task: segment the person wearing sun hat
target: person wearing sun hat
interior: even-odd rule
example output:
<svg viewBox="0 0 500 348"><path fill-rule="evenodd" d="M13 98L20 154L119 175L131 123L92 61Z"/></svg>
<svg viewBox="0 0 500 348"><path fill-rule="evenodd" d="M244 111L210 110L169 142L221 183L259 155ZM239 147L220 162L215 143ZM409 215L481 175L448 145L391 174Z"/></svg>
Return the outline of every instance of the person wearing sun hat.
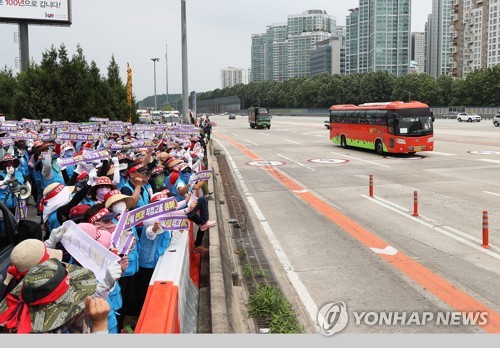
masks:
<svg viewBox="0 0 500 348"><path fill-rule="evenodd" d="M161 191L164 187L164 183L167 176L167 168L160 165L158 165L153 169L151 173L151 177L149 181L150 186L151 185L154 194L155 193Z"/></svg>
<svg viewBox="0 0 500 348"><path fill-rule="evenodd" d="M124 194L131 197L131 198L127 207L130 210L147 205L153 192L151 186L148 182L148 170L141 161L135 161L128 164L128 168L126 174L127 178L124 185L120 191Z"/></svg>
<svg viewBox="0 0 500 348"><path fill-rule="evenodd" d="M91 298L96 290L96 278L91 270L70 264L63 264L58 259L52 258L31 268L25 276L21 283L12 290L0 304L0 325L4 332L17 333L78 333L107 332L107 316L109 312L109 304L102 298ZM87 319L90 319L92 330L87 323Z"/></svg>
<svg viewBox="0 0 500 348"><path fill-rule="evenodd" d="M46 224L46 229L48 236L52 230L62 225L64 221L69 220L70 210L81 202L87 194L94 183L96 179L96 173L94 168L90 174L86 185L72 197L71 195L74 190L74 186L66 186L57 182L51 184L44 189L42 200L41 198L39 209L43 215L42 221Z"/></svg>
<svg viewBox="0 0 500 348"><path fill-rule="evenodd" d="M47 244L37 239L26 239L15 246L12 250L10 256L10 267L8 268L4 283L5 286L4 293L0 295L0 300L1 300L20 283L28 271L33 267L51 258L55 258L62 260L63 255L62 251L47 247ZM61 233L56 234L61 238L65 230L61 229ZM54 244L52 240L49 244Z"/></svg>
<svg viewBox="0 0 500 348"><path fill-rule="evenodd" d="M104 198L107 193L118 188L117 187L107 176L102 176L97 178L95 184L90 190L90 196L93 201L98 202L104 202Z"/></svg>
<svg viewBox="0 0 500 348"><path fill-rule="evenodd" d="M107 272L107 279L103 280L103 282L98 284L96 291L100 297L105 298L110 306L110 311L108 315L108 333L118 333L118 328L117 311L121 309L123 303L120 286L118 282L124 271L128 265L128 258L125 256L120 260L119 267L115 264L109 266ZM78 227L104 247L109 250L112 248L111 234L107 231L98 229L95 225L88 223L79 223Z"/></svg>
<svg viewBox="0 0 500 348"><path fill-rule="evenodd" d="M60 158L62 159L66 159L71 158L74 156L76 151L74 146L72 142L70 141L65 141L61 146L61 154ZM61 170L64 177L64 168L69 179L73 174L75 169L75 165L70 165L65 167Z"/></svg>

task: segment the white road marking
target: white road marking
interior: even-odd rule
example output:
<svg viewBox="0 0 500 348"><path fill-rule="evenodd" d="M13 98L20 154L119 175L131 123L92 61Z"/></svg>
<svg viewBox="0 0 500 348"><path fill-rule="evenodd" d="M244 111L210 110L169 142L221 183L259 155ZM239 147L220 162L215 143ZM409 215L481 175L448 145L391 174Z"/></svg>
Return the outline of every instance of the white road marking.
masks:
<svg viewBox="0 0 500 348"><path fill-rule="evenodd" d="M289 161L294 163L307 169L313 171L315 171L316 170L312 168L303 164L293 160L280 154L276 154L276 155Z"/></svg>
<svg viewBox="0 0 500 348"><path fill-rule="evenodd" d="M303 144L293 141L286 139L282 139L288 142L293 143L299 145L303 145Z"/></svg>
<svg viewBox="0 0 500 348"><path fill-rule="evenodd" d="M326 136L322 135L314 135L317 137L322 137L322 138Z"/></svg>
<svg viewBox="0 0 500 348"><path fill-rule="evenodd" d="M398 250L391 246L387 246L385 249L371 248L370 249L374 252L378 254L384 255L395 256L398 252Z"/></svg>
<svg viewBox="0 0 500 348"><path fill-rule="evenodd" d="M434 154L442 156L456 156L456 154L443 153L441 152L432 151L431 153L430 151L430 154Z"/></svg>
<svg viewBox="0 0 500 348"><path fill-rule="evenodd" d="M240 135L233 133L231 134L235 136L237 137L240 137Z"/></svg>
<svg viewBox="0 0 500 348"><path fill-rule="evenodd" d="M487 191L483 191L484 193L492 195L499 196L500 198L500 194Z"/></svg>
<svg viewBox="0 0 500 348"><path fill-rule="evenodd" d="M223 148L241 186L244 196L247 197L249 203L255 213L273 248L276 255L294 288L305 307L313 323L316 323L319 309L295 270L276 237L271 227L254 199L248 189L243 178L229 152L219 140L215 139L216 142Z"/></svg>
<svg viewBox="0 0 500 348"><path fill-rule="evenodd" d="M259 145L249 140L245 139L243 140L255 146L259 146Z"/></svg>
<svg viewBox="0 0 500 348"><path fill-rule="evenodd" d="M496 164L500 164L500 160L483 159L482 159L478 160L480 161L490 163Z"/></svg>
<svg viewBox="0 0 500 348"><path fill-rule="evenodd" d="M486 249L481 246L482 240L473 237L465 233L428 218L422 215L418 218L408 214L408 211L402 211L384 202L378 197L372 198L363 194L361 196L366 198L396 213L432 229L435 231L452 238L472 248L482 252L492 257L500 260L500 254L498 253L499 249L495 246L491 246L491 249Z"/></svg>
<svg viewBox="0 0 500 348"><path fill-rule="evenodd" d="M374 162L361 159L349 155L339 154L341 153L332 152L332 154L334 154L338 156L342 156L344 157L353 159L359 161L364 162L375 165L387 168L391 168L392 167L380 164Z"/></svg>

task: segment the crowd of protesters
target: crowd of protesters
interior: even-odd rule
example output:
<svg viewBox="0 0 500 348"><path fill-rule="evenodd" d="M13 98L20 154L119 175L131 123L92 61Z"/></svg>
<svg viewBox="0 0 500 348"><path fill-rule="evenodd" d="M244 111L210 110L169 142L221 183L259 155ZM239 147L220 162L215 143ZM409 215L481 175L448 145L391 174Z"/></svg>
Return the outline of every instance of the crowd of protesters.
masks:
<svg viewBox="0 0 500 348"><path fill-rule="evenodd" d="M141 312L149 283L157 262L170 245L173 231L166 229L157 215L127 229L130 244L120 252L113 241L114 236L123 232L122 217L131 212L155 203L171 200L175 211L164 213L184 216L194 224L195 241L191 253L205 254L209 251L202 244L205 232L217 223L208 217L208 203L213 199L206 180L196 175L207 171L206 148L211 129L204 120L200 125L137 125L94 118L92 122L79 124L25 120L21 122L3 122L0 126L0 198L18 219L26 218L26 204L36 206L42 239L26 239L15 246L10 257L11 264L4 283L6 287L0 298L0 333L120 333L133 331L133 324ZM120 259L109 265L100 279L60 243L70 227L70 220L82 231ZM15 192L18 187L28 188L28 198Z"/></svg>

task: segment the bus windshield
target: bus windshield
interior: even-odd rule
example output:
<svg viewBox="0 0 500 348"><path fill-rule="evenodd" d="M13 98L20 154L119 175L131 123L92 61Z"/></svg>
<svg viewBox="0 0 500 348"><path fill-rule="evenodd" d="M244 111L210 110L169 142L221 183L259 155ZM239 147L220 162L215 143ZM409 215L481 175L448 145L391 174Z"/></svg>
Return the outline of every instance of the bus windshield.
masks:
<svg viewBox="0 0 500 348"><path fill-rule="evenodd" d="M432 116L429 109L401 109L393 114L397 121L397 134L407 136L415 136L428 135L433 133L433 127Z"/></svg>

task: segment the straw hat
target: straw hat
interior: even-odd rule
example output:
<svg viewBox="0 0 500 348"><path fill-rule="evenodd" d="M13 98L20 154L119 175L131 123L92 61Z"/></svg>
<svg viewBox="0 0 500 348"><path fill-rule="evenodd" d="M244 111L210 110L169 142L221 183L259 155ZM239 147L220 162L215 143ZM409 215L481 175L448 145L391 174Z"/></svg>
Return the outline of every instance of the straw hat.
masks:
<svg viewBox="0 0 500 348"><path fill-rule="evenodd" d="M182 160L174 158L175 157L173 157L169 159L166 164L167 168L172 168L176 165L183 162Z"/></svg>
<svg viewBox="0 0 500 348"><path fill-rule="evenodd" d="M47 248L45 244L40 240L36 239L26 239L13 248L10 255L10 261L12 266L20 273L24 273L28 271L42 260L44 261L50 258L57 258L58 260L62 260L63 254L62 250Z"/></svg>
<svg viewBox="0 0 500 348"><path fill-rule="evenodd" d="M0 323L8 329L17 329L17 333L42 333L54 330L62 326L85 310L85 299L95 293L96 287L96 279L94 273L89 269L69 264L63 265L59 260L52 258L30 269L22 281L0 304L0 316L14 317L10 321ZM23 315L24 311L29 311L29 317ZM24 306L19 311L19 305ZM43 302L37 305L32 304Z"/></svg>
<svg viewBox="0 0 500 348"><path fill-rule="evenodd" d="M110 206L117 202L122 200L126 200L130 198L131 197L123 194L118 190L112 190L105 195L104 199L105 203L105 207L109 209Z"/></svg>

